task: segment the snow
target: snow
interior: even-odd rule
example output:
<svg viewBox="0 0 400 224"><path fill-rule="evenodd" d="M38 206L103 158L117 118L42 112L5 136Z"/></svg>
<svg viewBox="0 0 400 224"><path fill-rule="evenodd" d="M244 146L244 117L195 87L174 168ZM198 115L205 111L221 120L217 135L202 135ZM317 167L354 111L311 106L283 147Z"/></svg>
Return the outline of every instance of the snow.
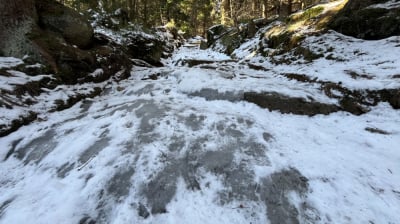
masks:
<svg viewBox="0 0 400 224"><path fill-rule="evenodd" d="M400 6L400 2L397 0L390 0L392 1L388 1L384 3L376 4L370 6L367 8L379 8L392 9L399 8Z"/></svg>
<svg viewBox="0 0 400 224"><path fill-rule="evenodd" d="M317 54L322 52L324 57L307 63L301 60L294 61L289 67L287 64L274 64L257 55L250 57L239 57L241 60L246 59L255 64L260 65L271 70L271 72L280 74L287 73L304 74L312 78L317 78L321 81L329 81L335 83L339 83L343 86L350 89L366 89L377 90L387 88L400 88L400 83L393 80L393 77L400 74L400 59L397 55L400 49L400 37L396 36L381 40L371 41L366 41L343 35L334 31L329 31L327 34L319 36L309 36L302 42L302 46ZM294 58L293 53L290 52L281 56L276 56L275 59L288 58ZM362 76L354 78L348 73L353 72ZM254 47L244 48L243 51L248 51ZM328 56L332 58L331 60L327 59ZM376 50L379 49L379 54Z"/></svg>
<svg viewBox="0 0 400 224"><path fill-rule="evenodd" d="M316 52L334 47L333 56L344 60L334 61L323 58L305 64L299 59L291 65L275 65L255 54L248 56L254 49L255 40L251 40L235 53L238 62L227 56L210 50L201 51L192 47L183 47L163 63L168 66L160 68L134 67L131 78L119 82L89 83L73 86L60 86L54 90L47 90L35 99L39 102L28 109L40 112L41 119L0 139L0 223L21 223L31 219L36 223L78 223L83 220L95 219L99 223L277 223L291 215L279 213L279 208L294 209L299 212L294 218L301 223L400 223L398 212L400 208L400 112L383 101L368 112L358 117L345 112L309 117L266 110L241 100L241 94L246 91L275 92L292 97L311 98L318 102L337 104L336 100L326 96L317 84L288 80L282 73L299 73L325 81L338 82L350 89L400 88L399 82L393 82L393 75L400 74L400 59L396 56L400 38L396 37L378 41L363 41L329 32L324 35L308 38L302 43ZM48 113L55 99L66 100L70 94L89 92L96 87L103 88L105 93L93 99L83 101L64 111ZM297 170L301 176L307 179L307 186L300 187L277 181L288 177L280 173L286 171L298 179L293 170ZM12 78L2 77L1 89L11 89L14 83L22 83L29 76L18 72L11 72ZM166 212L155 212L146 218L139 216L140 204L149 210L163 204ZM213 63L189 68L178 63L188 59L207 60ZM17 59L0 58L1 63L8 69L21 62ZM10 109L0 108L2 123L10 121ZM346 70L368 75L373 78L350 78ZM248 63L263 66L265 70L251 69ZM160 74L157 80L144 80L151 74ZM16 115L27 109L21 106L12 110ZM368 128L383 130L386 134L369 132ZM278 200L276 214L272 213L274 201ZM266 193L282 194L278 199ZM96 70L92 75L100 74L101 70Z"/></svg>
<svg viewBox="0 0 400 224"><path fill-rule="evenodd" d="M181 60L188 59L204 60L209 61L219 61L230 60L231 58L225 54L214 51L210 49L203 50L199 50L195 48L190 47L188 48L180 48L171 58L166 60L167 63L176 62L183 61Z"/></svg>
<svg viewBox="0 0 400 224"><path fill-rule="evenodd" d="M21 59L10 57L0 57L0 69L11 67L17 66L24 63L23 62Z"/></svg>

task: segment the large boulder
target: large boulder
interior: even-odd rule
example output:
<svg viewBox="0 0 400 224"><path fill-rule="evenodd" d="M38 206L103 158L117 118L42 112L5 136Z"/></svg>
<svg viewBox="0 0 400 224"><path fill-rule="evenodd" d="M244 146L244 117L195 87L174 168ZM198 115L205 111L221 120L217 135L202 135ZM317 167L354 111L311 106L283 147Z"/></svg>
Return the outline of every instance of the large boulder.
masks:
<svg viewBox="0 0 400 224"><path fill-rule="evenodd" d="M124 42L124 46L127 48L128 54L134 58L143 60L155 66L161 66L163 65L160 61L163 55L165 43L156 35L150 35L143 32L137 32L133 31L126 34Z"/></svg>
<svg viewBox="0 0 400 224"><path fill-rule="evenodd" d="M227 33L229 28L221 24L217 25L215 25L211 27L207 30L207 39L208 47L212 46L219 38Z"/></svg>
<svg viewBox="0 0 400 224"><path fill-rule="evenodd" d="M227 27L223 25L216 25L208 29L207 34L207 46L217 51L230 55L235 49L239 47L243 40L246 35L237 28L235 27Z"/></svg>
<svg viewBox="0 0 400 224"><path fill-rule="evenodd" d="M123 47L114 42L110 39L102 35L98 34L91 38L92 40L90 43L91 47L87 49L81 49L67 42L57 34L47 31L39 30L31 38L32 40L40 51L47 64L55 75L59 82L67 84L73 84L85 82L100 82L106 80L117 73L121 73L123 77L129 76L130 72L131 64L130 60ZM100 68L102 70L95 75L92 74L92 73Z"/></svg>
<svg viewBox="0 0 400 224"><path fill-rule="evenodd" d="M330 28L331 28L341 33L358 38L372 40L385 38L396 35L400 35L400 4L389 0L350 0L343 9L330 24Z"/></svg>
<svg viewBox="0 0 400 224"><path fill-rule="evenodd" d="M93 35L93 29L86 18L81 15L77 12L61 4L51 0L36 0L36 8L39 18L39 26L43 29L55 32L61 34L66 41L72 45L76 45L80 48L87 48L91 43Z"/></svg>
<svg viewBox="0 0 400 224"><path fill-rule="evenodd" d="M105 37L100 37L94 38L94 33L93 29L85 17L71 9L53 0L15 0L17 1L6 0L6 3L1 2L0 7L5 13L0 15L0 55L21 58L28 58L32 62L38 62L46 66L48 72L53 74L58 83L63 84L74 84L80 82L93 81L98 82L103 81L112 76L118 73L121 77L125 77L130 74L131 62L123 47L110 40Z"/></svg>

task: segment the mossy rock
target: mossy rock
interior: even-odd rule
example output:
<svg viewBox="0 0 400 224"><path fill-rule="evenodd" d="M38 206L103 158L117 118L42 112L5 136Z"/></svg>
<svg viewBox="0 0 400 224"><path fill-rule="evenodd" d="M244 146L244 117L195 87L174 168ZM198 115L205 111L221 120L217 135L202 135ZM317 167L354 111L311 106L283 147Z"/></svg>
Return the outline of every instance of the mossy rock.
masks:
<svg viewBox="0 0 400 224"><path fill-rule="evenodd" d="M267 43L269 48L277 49L283 46L284 44L289 42L290 40L290 33L288 32L284 32L282 33L277 35L273 35L269 37L268 36Z"/></svg>
<svg viewBox="0 0 400 224"><path fill-rule="evenodd" d="M302 47L298 47L294 50L294 54L297 55L302 56L304 59L305 60L309 62L313 61L322 57L324 57L325 56L321 53L316 53L307 48Z"/></svg>
<svg viewBox="0 0 400 224"><path fill-rule="evenodd" d="M329 27L343 34L359 38L370 40L383 39L392 36L400 35L400 14L400 8L394 8L390 9L382 8L369 8L370 5L385 2L384 0L374 1L369 1L351 0L329 25Z"/></svg>
<svg viewBox="0 0 400 224"><path fill-rule="evenodd" d="M242 38L238 32L236 32L234 33L225 35L218 41L221 45L225 47L225 53L229 55L233 53L233 51L239 47L241 47L240 46L242 39Z"/></svg>

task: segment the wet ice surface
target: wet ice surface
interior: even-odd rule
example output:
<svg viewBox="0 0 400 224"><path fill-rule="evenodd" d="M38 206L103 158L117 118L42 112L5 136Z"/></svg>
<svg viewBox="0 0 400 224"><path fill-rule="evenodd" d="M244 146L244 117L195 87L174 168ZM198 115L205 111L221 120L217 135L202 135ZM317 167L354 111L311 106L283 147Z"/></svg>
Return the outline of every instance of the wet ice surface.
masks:
<svg viewBox="0 0 400 224"><path fill-rule="evenodd" d="M105 94L91 101L82 102L65 111L49 114L47 120L30 125L0 140L0 223L22 223L32 219L37 223L280 223L399 223L400 195L400 117L400 113L383 102L368 113L358 117L343 112L310 117L272 112L242 101L242 92L264 87L296 97L311 97L322 102L334 102L325 96L312 84L297 84L268 72L265 78L260 71L250 71L238 64L217 65L235 70L176 67L154 68L135 68L132 79L110 85ZM375 128L386 131L387 135L369 132L365 128ZM154 73L160 74L158 80L140 80Z"/></svg>

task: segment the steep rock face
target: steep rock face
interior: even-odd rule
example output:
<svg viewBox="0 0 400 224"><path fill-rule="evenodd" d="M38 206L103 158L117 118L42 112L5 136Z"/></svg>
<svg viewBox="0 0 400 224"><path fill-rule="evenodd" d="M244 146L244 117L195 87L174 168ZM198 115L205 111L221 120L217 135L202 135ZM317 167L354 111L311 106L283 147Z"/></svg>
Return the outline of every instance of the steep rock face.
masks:
<svg viewBox="0 0 400 224"><path fill-rule="evenodd" d="M370 40L381 39L396 35L400 35L400 5L398 2L390 0L350 0L342 11L335 18L330 25L331 28L341 33L358 38Z"/></svg>
<svg viewBox="0 0 400 224"><path fill-rule="evenodd" d="M0 5L0 55L9 56L9 55L19 57L21 58L25 55L33 52L33 47L31 42L26 36L31 30L33 25L37 23L38 20L35 8L34 0L1 0Z"/></svg>

